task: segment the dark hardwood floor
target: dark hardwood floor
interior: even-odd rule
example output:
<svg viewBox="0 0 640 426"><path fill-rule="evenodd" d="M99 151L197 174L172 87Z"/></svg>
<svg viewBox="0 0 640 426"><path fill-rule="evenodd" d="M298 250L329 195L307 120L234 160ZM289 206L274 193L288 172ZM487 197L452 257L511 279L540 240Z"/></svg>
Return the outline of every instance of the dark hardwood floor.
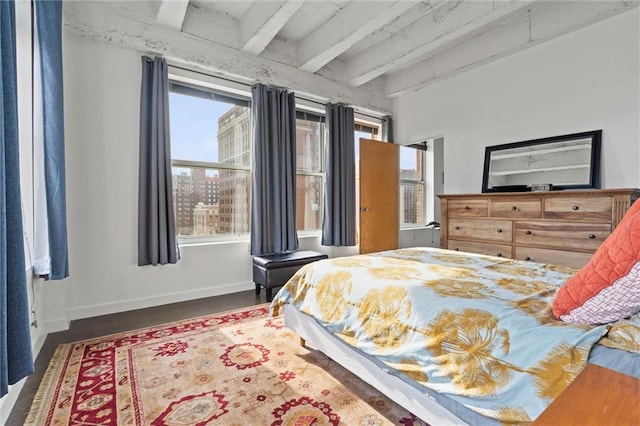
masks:
<svg viewBox="0 0 640 426"><path fill-rule="evenodd" d="M78 320L71 322L69 330L49 334L35 362L35 372L29 376L22 390L5 426L22 426L28 414L34 397L52 356L58 345L120 332L157 325L169 322L201 316L254 305L265 303L264 299L256 295L254 290L177 303Z"/></svg>

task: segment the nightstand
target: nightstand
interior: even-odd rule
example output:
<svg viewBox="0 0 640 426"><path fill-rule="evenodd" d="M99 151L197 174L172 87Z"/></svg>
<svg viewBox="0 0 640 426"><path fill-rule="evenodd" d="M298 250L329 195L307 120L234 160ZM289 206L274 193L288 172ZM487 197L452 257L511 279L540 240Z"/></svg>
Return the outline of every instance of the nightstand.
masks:
<svg viewBox="0 0 640 426"><path fill-rule="evenodd" d="M594 364L590 364L551 404L534 422L533 425L545 425L562 426L577 425L584 426L589 425L600 426L613 425L617 426L632 425L640 425L640 380Z"/></svg>

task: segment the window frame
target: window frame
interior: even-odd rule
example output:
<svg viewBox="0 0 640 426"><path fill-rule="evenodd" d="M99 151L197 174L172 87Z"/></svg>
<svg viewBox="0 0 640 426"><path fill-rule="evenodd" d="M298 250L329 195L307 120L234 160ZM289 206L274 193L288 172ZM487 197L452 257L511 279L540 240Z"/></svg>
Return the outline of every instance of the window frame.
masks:
<svg viewBox="0 0 640 426"><path fill-rule="evenodd" d="M416 144L412 145L401 145L399 149L406 148L414 149L420 152L420 161L422 162L419 179L399 178L399 184L400 196L402 192L402 184L413 184L420 185L423 200L421 208L421 213L422 221L418 223L404 223L404 212L400 210L401 219L400 222L400 229L422 228L426 226L427 220L426 216L427 214L426 192L427 188L426 169L426 145ZM400 204L403 201L399 200Z"/></svg>
<svg viewBox="0 0 640 426"><path fill-rule="evenodd" d="M320 211L324 212L325 192L326 188L325 187L326 157L325 152L327 135L326 122L326 118L325 114L296 106L296 125L297 127L297 120L316 121L320 123L325 127L321 130L319 151L320 157L319 166L319 170L317 171L308 170L299 168L296 161L296 184L297 182L297 175L306 176L319 177L321 181ZM322 221L319 228L314 230L297 230L298 236L311 236L320 235L322 232ZM296 159L297 161L297 152L296 154Z"/></svg>
<svg viewBox="0 0 640 426"><path fill-rule="evenodd" d="M216 89L202 85L188 83L170 76L169 81L170 93L176 93L186 96L191 96L209 99L205 94L210 95L210 99L215 102L223 102L232 105L245 106L251 110L251 99L241 95ZM250 240L250 224L251 200L249 199L248 211L249 215L249 228L247 233L235 233L200 235L178 235L178 242L179 246L237 242L245 242ZM220 170L248 172L250 179L252 174L251 160L248 165L243 165L228 163L188 160L175 158L172 154L171 163L172 168L200 169L205 171L210 170L222 171ZM185 89L183 92L171 90L174 85L179 86ZM253 113L248 115L250 120L249 128L252 128ZM177 200L174 200L174 213L178 209ZM250 156L253 157L252 144L250 140ZM173 182L173 171L172 174L172 191L174 191Z"/></svg>

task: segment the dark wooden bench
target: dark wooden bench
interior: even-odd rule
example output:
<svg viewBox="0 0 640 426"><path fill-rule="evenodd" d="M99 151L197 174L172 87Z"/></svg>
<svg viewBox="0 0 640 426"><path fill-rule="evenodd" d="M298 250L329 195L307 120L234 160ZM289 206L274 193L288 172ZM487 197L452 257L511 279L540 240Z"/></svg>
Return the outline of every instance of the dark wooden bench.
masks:
<svg viewBox="0 0 640 426"><path fill-rule="evenodd" d="M309 251L298 251L290 253L256 256L253 257L253 280L255 284L256 295L259 295L262 287L265 288L266 299L268 302L272 301L272 289L283 285L304 265L319 260L328 258L328 256L319 252Z"/></svg>

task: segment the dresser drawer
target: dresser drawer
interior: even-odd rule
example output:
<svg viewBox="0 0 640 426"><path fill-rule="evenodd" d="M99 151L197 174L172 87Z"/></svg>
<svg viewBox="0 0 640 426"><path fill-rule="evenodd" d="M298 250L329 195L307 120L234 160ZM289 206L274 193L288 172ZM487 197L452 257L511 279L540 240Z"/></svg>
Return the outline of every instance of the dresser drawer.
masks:
<svg viewBox="0 0 640 426"><path fill-rule="evenodd" d="M513 199L506 201L496 201L492 200L490 206L490 216L493 217L518 218L541 218L542 204L541 199L531 200L525 200Z"/></svg>
<svg viewBox="0 0 640 426"><path fill-rule="evenodd" d="M464 251L502 256L577 267L583 266L597 249L618 225L625 212L634 201L640 198L640 189L623 189L556 191L438 195L441 200L441 216L440 247Z"/></svg>
<svg viewBox="0 0 640 426"><path fill-rule="evenodd" d="M457 199L448 201L448 215L451 217L488 217L488 199L483 199L479 200L473 199Z"/></svg>
<svg viewBox="0 0 640 426"><path fill-rule="evenodd" d="M555 219L600 219L604 221L612 221L612 197L578 197L556 198L550 197L545 200L544 211L544 218Z"/></svg>
<svg viewBox="0 0 640 426"><path fill-rule="evenodd" d="M517 244L534 245L541 245L569 249L573 249L596 250L604 240L607 237L611 234L611 223L571 223L556 221L518 221L515 225L515 240Z"/></svg>
<svg viewBox="0 0 640 426"><path fill-rule="evenodd" d="M487 243L468 241L449 240L447 248L451 250L467 252L510 258L512 257L512 247L509 245L504 245Z"/></svg>
<svg viewBox="0 0 640 426"><path fill-rule="evenodd" d="M508 220L494 220L472 219L452 219L449 221L448 232L450 238L459 239L470 239L487 240L499 242L512 242L512 221Z"/></svg>
<svg viewBox="0 0 640 426"><path fill-rule="evenodd" d="M586 264L591 258L593 253L574 252L563 250L546 249L529 247L517 246L515 249L515 259L520 260L524 260L542 263L546 263L559 265L563 265L575 268L580 268Z"/></svg>

